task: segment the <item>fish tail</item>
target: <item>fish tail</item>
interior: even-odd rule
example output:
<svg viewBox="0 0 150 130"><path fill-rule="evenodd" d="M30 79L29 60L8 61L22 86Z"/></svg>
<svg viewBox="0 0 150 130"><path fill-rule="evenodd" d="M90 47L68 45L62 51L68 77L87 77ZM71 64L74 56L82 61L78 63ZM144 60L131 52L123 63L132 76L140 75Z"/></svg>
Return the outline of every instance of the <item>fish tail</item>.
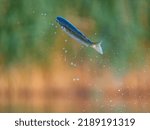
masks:
<svg viewBox="0 0 150 130"><path fill-rule="evenodd" d="M101 40L100 42L96 42L92 45L92 49L93 48L98 52L101 54L103 54L103 50L101 46L102 42Z"/></svg>

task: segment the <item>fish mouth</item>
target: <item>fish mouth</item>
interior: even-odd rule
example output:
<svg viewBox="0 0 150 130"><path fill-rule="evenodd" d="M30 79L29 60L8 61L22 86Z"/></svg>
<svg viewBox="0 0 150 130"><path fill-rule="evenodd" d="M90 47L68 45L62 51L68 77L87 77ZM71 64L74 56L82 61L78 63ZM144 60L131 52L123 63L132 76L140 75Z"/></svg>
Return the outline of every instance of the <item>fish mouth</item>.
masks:
<svg viewBox="0 0 150 130"><path fill-rule="evenodd" d="M59 20L57 16L56 21L57 22L59 23Z"/></svg>
<svg viewBox="0 0 150 130"><path fill-rule="evenodd" d="M58 16L56 19L56 22L60 24L60 26L63 26L63 24L62 24L60 19L59 18Z"/></svg>

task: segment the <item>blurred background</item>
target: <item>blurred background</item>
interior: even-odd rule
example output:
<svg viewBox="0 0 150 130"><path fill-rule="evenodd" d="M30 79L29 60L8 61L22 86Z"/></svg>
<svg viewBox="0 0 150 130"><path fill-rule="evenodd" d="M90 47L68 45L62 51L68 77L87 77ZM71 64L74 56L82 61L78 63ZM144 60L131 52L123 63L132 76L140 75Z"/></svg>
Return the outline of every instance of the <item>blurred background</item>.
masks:
<svg viewBox="0 0 150 130"><path fill-rule="evenodd" d="M150 0L73 0L0 0L0 112L150 112L150 6ZM98 42L102 40L103 42L102 46L104 50L104 54L100 55L93 48L83 46L65 34L55 20L57 16L63 16L74 24L92 40Z"/></svg>

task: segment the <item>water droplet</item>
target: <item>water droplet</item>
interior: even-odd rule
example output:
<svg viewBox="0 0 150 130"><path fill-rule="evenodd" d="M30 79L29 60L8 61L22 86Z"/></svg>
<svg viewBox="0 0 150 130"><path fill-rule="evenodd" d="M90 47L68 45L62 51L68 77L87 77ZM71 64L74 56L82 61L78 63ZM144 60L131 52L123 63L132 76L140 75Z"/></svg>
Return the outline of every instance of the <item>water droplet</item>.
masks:
<svg viewBox="0 0 150 130"><path fill-rule="evenodd" d="M97 33L94 33L94 35L97 35Z"/></svg>
<svg viewBox="0 0 150 130"><path fill-rule="evenodd" d="M56 32L53 33L56 34Z"/></svg>
<svg viewBox="0 0 150 130"><path fill-rule="evenodd" d="M52 26L54 26L53 22L51 25Z"/></svg>
<svg viewBox="0 0 150 130"><path fill-rule="evenodd" d="M78 65L75 64L72 66L76 67Z"/></svg>
<svg viewBox="0 0 150 130"><path fill-rule="evenodd" d="M41 13L41 16L47 16L47 13Z"/></svg>
<svg viewBox="0 0 150 130"><path fill-rule="evenodd" d="M55 28L59 27L57 26L56 24Z"/></svg>
<svg viewBox="0 0 150 130"><path fill-rule="evenodd" d="M103 65L103 68L107 67L105 66L107 65Z"/></svg>
<svg viewBox="0 0 150 130"><path fill-rule="evenodd" d="M74 56L74 59L76 59L76 56Z"/></svg>
<svg viewBox="0 0 150 130"><path fill-rule="evenodd" d="M65 54L66 53L69 51L65 50Z"/></svg>
<svg viewBox="0 0 150 130"><path fill-rule="evenodd" d="M66 38L65 42L69 41L67 40Z"/></svg>
<svg viewBox="0 0 150 130"><path fill-rule="evenodd" d="M72 79L74 80L72 81L77 81L81 80L77 77Z"/></svg>
<svg viewBox="0 0 150 130"><path fill-rule="evenodd" d="M81 79L77 78L75 79L78 81Z"/></svg>
<svg viewBox="0 0 150 130"><path fill-rule="evenodd" d="M70 64L73 65L74 65L72 61Z"/></svg>
<svg viewBox="0 0 150 130"><path fill-rule="evenodd" d="M118 89L118 93L119 92L122 90Z"/></svg>

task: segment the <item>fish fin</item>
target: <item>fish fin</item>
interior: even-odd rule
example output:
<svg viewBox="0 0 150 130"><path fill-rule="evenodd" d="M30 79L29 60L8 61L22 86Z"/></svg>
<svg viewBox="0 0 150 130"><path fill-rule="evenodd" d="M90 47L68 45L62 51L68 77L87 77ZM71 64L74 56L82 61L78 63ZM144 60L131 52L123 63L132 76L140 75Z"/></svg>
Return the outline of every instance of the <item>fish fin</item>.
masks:
<svg viewBox="0 0 150 130"><path fill-rule="evenodd" d="M103 54L103 50L101 46L102 42L101 40L99 43L95 42L92 46L92 48L93 48L98 52L101 54Z"/></svg>

